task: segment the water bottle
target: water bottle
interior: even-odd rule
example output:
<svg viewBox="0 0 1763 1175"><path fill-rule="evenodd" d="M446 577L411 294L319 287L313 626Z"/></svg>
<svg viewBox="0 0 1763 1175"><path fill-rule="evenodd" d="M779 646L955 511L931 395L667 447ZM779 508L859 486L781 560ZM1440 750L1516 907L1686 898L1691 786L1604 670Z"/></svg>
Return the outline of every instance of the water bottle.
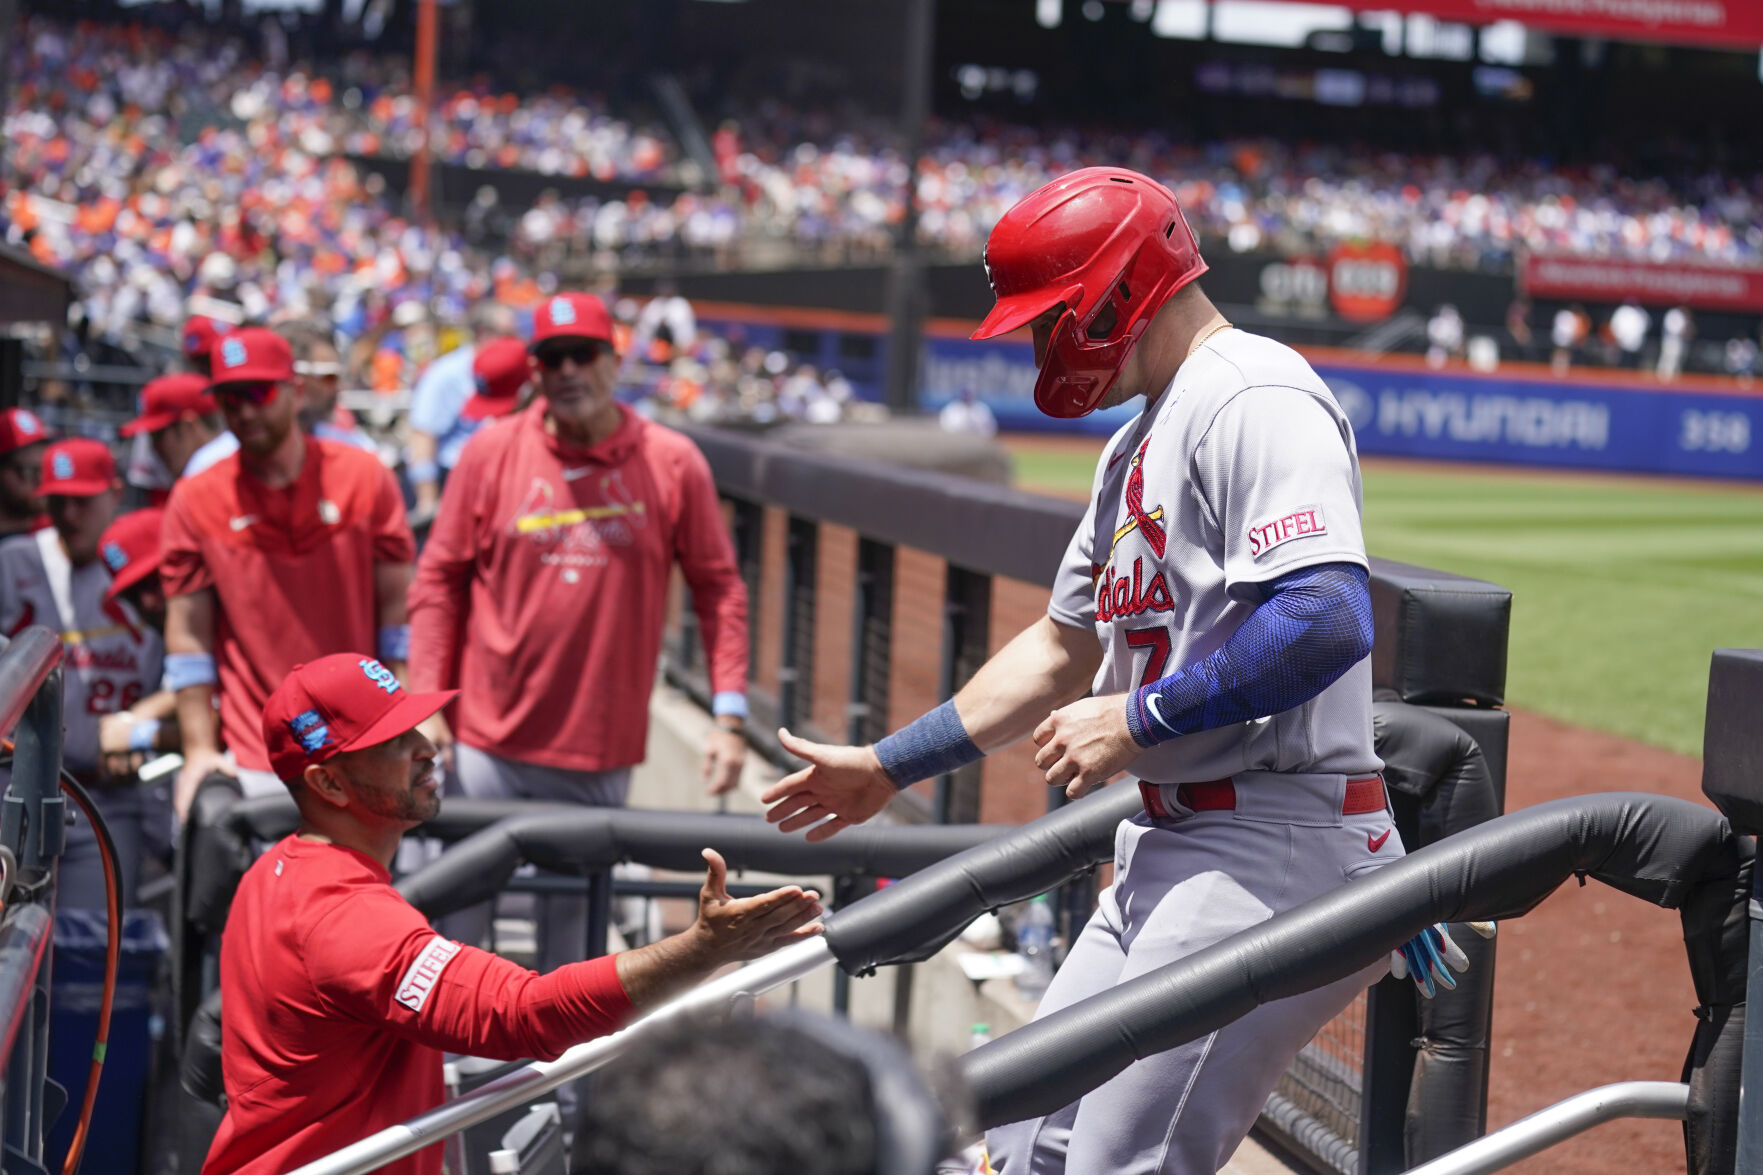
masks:
<svg viewBox="0 0 1763 1175"><path fill-rule="evenodd" d="M1053 976L1052 941L1054 926L1054 915L1046 894L1031 901L1021 917L1016 932L1018 953L1023 957L1024 966L1015 978L1017 989L1025 996L1037 999L1045 992Z"/></svg>
<svg viewBox="0 0 1763 1175"><path fill-rule="evenodd" d="M973 1024L970 1032L969 1051L990 1042L991 1036L989 1024L981 1022Z"/></svg>

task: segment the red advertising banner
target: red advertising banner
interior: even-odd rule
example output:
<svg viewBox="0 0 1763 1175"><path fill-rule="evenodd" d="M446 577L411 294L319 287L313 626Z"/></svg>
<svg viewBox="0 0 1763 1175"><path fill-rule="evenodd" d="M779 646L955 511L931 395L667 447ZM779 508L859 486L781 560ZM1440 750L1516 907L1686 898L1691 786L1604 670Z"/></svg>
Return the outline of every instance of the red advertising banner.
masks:
<svg viewBox="0 0 1763 1175"><path fill-rule="evenodd" d="M1686 264L1662 264L1631 260L1569 257L1531 254L1524 259L1519 275L1522 288L1532 297L1556 300L1579 300L1612 303L1629 299L1654 305L1683 305L1698 309L1763 313L1763 269L1755 269Z"/></svg>
<svg viewBox="0 0 1763 1175"><path fill-rule="evenodd" d="M1703 45L1754 51L1763 46L1763 4L1756 0L1334 0L1354 9L1428 14L1441 19L1481 25L1509 20L1570 35L1608 37L1661 43Z"/></svg>

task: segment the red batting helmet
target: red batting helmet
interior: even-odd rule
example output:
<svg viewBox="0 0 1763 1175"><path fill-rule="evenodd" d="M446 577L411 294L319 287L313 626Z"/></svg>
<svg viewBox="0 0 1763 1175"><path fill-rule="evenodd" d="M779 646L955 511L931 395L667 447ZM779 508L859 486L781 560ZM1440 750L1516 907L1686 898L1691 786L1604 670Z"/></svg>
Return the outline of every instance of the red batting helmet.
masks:
<svg viewBox="0 0 1763 1175"><path fill-rule="evenodd" d="M985 265L997 302L972 338L987 339L1018 329L1063 303L1034 391L1036 405L1048 416L1078 418L1097 408L1157 310L1176 292L1208 269L1172 192L1137 171L1095 166L1072 172L1048 183L1012 207L992 230L985 251Z"/></svg>

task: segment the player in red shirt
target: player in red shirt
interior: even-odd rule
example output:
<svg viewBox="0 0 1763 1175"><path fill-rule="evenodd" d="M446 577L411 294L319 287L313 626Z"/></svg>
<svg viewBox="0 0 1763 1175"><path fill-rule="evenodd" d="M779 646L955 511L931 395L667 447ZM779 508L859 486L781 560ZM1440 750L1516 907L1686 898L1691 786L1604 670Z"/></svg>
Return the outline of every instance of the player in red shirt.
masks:
<svg viewBox="0 0 1763 1175"><path fill-rule="evenodd" d="M26 409L13 408L0 411L0 538L43 530L52 525L37 491L40 480L44 452L51 438L48 430L39 418Z"/></svg>
<svg viewBox="0 0 1763 1175"><path fill-rule="evenodd" d="M403 834L439 811L434 746L416 727L454 696L451 691L411 695L379 661L355 654L334 654L296 668L269 699L261 736L300 810L300 829L268 850L244 875L232 903L221 948L222 1064L228 1107L203 1169L205 1175L285 1172L441 1103L443 1050L502 1059L553 1059L578 1042L607 1033L728 963L748 959L820 932L818 895L791 885L747 900L727 898L724 861L710 849L697 920L689 930L649 946L536 974L492 954L442 938L392 887L388 870ZM439 1175L443 1149L437 1144L382 1169L395 1175Z"/></svg>
<svg viewBox="0 0 1763 1175"><path fill-rule="evenodd" d="M260 715L270 693L294 665L332 652L376 647L384 660L401 669L410 643L405 600L415 550L398 486L376 457L353 447L306 436L296 424L301 395L288 343L271 330L250 328L223 337L212 349L216 397L241 450L177 484L166 506L160 577L167 597L167 684L176 691L186 761L176 782L175 803L181 816L202 779L214 770L232 771L248 795L275 794L280 788L261 742ZM217 724L213 699L218 685L220 707ZM234 760L230 768L221 751L222 742Z"/></svg>
<svg viewBox="0 0 1763 1175"><path fill-rule="evenodd" d="M224 425L219 408L209 387L209 377L201 373L187 372L164 375L148 382L142 390L140 415L118 429L123 437L147 436L152 451L169 475L169 483L180 477L191 456L223 431Z"/></svg>

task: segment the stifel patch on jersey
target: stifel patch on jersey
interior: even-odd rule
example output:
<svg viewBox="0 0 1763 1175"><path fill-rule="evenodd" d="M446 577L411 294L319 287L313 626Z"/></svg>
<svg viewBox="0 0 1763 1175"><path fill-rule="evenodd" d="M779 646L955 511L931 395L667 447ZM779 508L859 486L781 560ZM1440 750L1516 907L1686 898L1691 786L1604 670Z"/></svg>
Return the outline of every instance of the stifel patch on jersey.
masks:
<svg viewBox="0 0 1763 1175"><path fill-rule="evenodd" d="M1273 519L1251 524L1247 531L1252 557L1258 559L1271 550L1294 539L1328 533L1322 507L1318 505L1306 505Z"/></svg>
<svg viewBox="0 0 1763 1175"><path fill-rule="evenodd" d="M430 939L408 969L395 992L395 1000L415 1013L421 1011L447 965L460 949L460 945L437 934Z"/></svg>

